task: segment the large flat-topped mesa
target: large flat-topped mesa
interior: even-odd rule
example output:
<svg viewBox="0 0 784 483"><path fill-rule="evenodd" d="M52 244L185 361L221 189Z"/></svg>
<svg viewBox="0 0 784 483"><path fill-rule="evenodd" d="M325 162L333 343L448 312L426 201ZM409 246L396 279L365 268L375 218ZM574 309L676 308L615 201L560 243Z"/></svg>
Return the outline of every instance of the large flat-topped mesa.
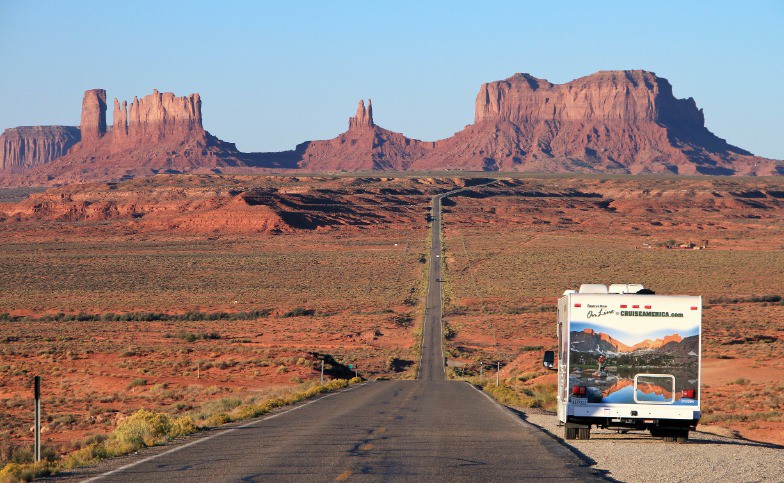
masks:
<svg viewBox="0 0 784 483"><path fill-rule="evenodd" d="M676 122L703 127L705 122L702 111L697 108L694 99L677 99L673 96L671 83L651 72L640 70L627 71L603 71L562 84L556 84L521 73L504 80L482 84L476 99L475 112L475 123L487 120L505 120L516 124L541 121Z"/></svg>
<svg viewBox="0 0 784 483"><path fill-rule="evenodd" d="M66 154L72 146L80 141L80 129L75 126L23 126L19 127L6 129L0 136L0 170L13 173L20 172L33 167L43 165Z"/></svg>
<svg viewBox="0 0 784 483"><path fill-rule="evenodd" d="M716 136L704 127L704 115L692 98L678 99L674 97L670 83L652 72L640 70L603 71L562 84L554 84L527 74L518 74L503 80L482 84L475 102L475 123L449 138L437 142L434 150L413 162L410 169L450 169L547 172L667 173L728 175L735 174L783 174L784 168L775 161L756 157Z"/></svg>

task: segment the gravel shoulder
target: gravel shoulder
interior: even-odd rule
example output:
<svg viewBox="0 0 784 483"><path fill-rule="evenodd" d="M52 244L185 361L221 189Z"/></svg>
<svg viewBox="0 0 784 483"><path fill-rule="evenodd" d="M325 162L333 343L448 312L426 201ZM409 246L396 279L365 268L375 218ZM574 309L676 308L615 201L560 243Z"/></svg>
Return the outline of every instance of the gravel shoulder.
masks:
<svg viewBox="0 0 784 483"><path fill-rule="evenodd" d="M570 440L567 444L563 439L563 429L558 427L555 415L549 413L527 410L515 412L528 422L538 427L568 447L586 461L598 473L610 480L642 482L655 481L686 481L690 482L725 481L749 482L754 481L784 481L784 447L770 444L729 438L698 431L690 433L690 440L688 444L667 443L652 437L646 432L635 431L623 435L615 431L592 428L590 441Z"/></svg>

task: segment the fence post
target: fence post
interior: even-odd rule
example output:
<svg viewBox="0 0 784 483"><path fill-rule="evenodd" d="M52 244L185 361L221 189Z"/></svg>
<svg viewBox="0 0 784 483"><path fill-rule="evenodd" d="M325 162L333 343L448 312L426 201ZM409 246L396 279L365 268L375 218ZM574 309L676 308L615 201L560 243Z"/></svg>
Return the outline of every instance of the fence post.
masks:
<svg viewBox="0 0 784 483"><path fill-rule="evenodd" d="M34 392L35 408L34 412L35 422L35 443L34 454L36 463L41 461L41 444L40 403L40 383L41 377L37 375L34 378Z"/></svg>

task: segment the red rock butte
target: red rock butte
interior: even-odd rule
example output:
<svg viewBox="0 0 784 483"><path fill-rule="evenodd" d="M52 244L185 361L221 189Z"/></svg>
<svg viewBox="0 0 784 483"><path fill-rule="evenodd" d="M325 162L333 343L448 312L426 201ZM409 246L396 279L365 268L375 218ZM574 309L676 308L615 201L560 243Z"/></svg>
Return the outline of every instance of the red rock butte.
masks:
<svg viewBox="0 0 784 483"><path fill-rule="evenodd" d="M0 184L8 186L114 180L160 173L249 173L285 170L315 172L390 170L443 170L661 174L784 175L784 162L758 157L712 134L704 125L704 114L693 99L675 99L669 81L645 70L624 71L603 71L559 85L525 74L516 74L508 79L482 84L475 100L475 122L449 138L432 142L420 141L382 128L374 123L372 103L361 101L345 132L330 140L303 142L288 152L242 153L231 143L224 142L203 129L200 94L179 97L158 91L130 102L114 99L112 126L106 127L106 91L97 88L84 93L80 128L65 126L39 126L7 129L0 137L2 149Z"/></svg>

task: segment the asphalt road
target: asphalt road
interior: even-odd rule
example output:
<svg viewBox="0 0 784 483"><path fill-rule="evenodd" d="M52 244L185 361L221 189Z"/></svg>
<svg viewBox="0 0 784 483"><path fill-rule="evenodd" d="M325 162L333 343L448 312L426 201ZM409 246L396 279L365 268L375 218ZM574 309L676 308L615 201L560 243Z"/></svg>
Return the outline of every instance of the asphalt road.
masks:
<svg viewBox="0 0 784 483"><path fill-rule="evenodd" d="M426 313L419 378L415 381L381 381L369 383L323 397L228 430L217 430L201 434L182 445L152 450L134 457L115 459L81 473L79 477L107 481L304 481L368 480L465 481L498 481L535 479L584 480L593 478L592 474L580 459L554 440L466 383L445 380L441 330L441 274L440 205L441 195L434 198L433 233Z"/></svg>

